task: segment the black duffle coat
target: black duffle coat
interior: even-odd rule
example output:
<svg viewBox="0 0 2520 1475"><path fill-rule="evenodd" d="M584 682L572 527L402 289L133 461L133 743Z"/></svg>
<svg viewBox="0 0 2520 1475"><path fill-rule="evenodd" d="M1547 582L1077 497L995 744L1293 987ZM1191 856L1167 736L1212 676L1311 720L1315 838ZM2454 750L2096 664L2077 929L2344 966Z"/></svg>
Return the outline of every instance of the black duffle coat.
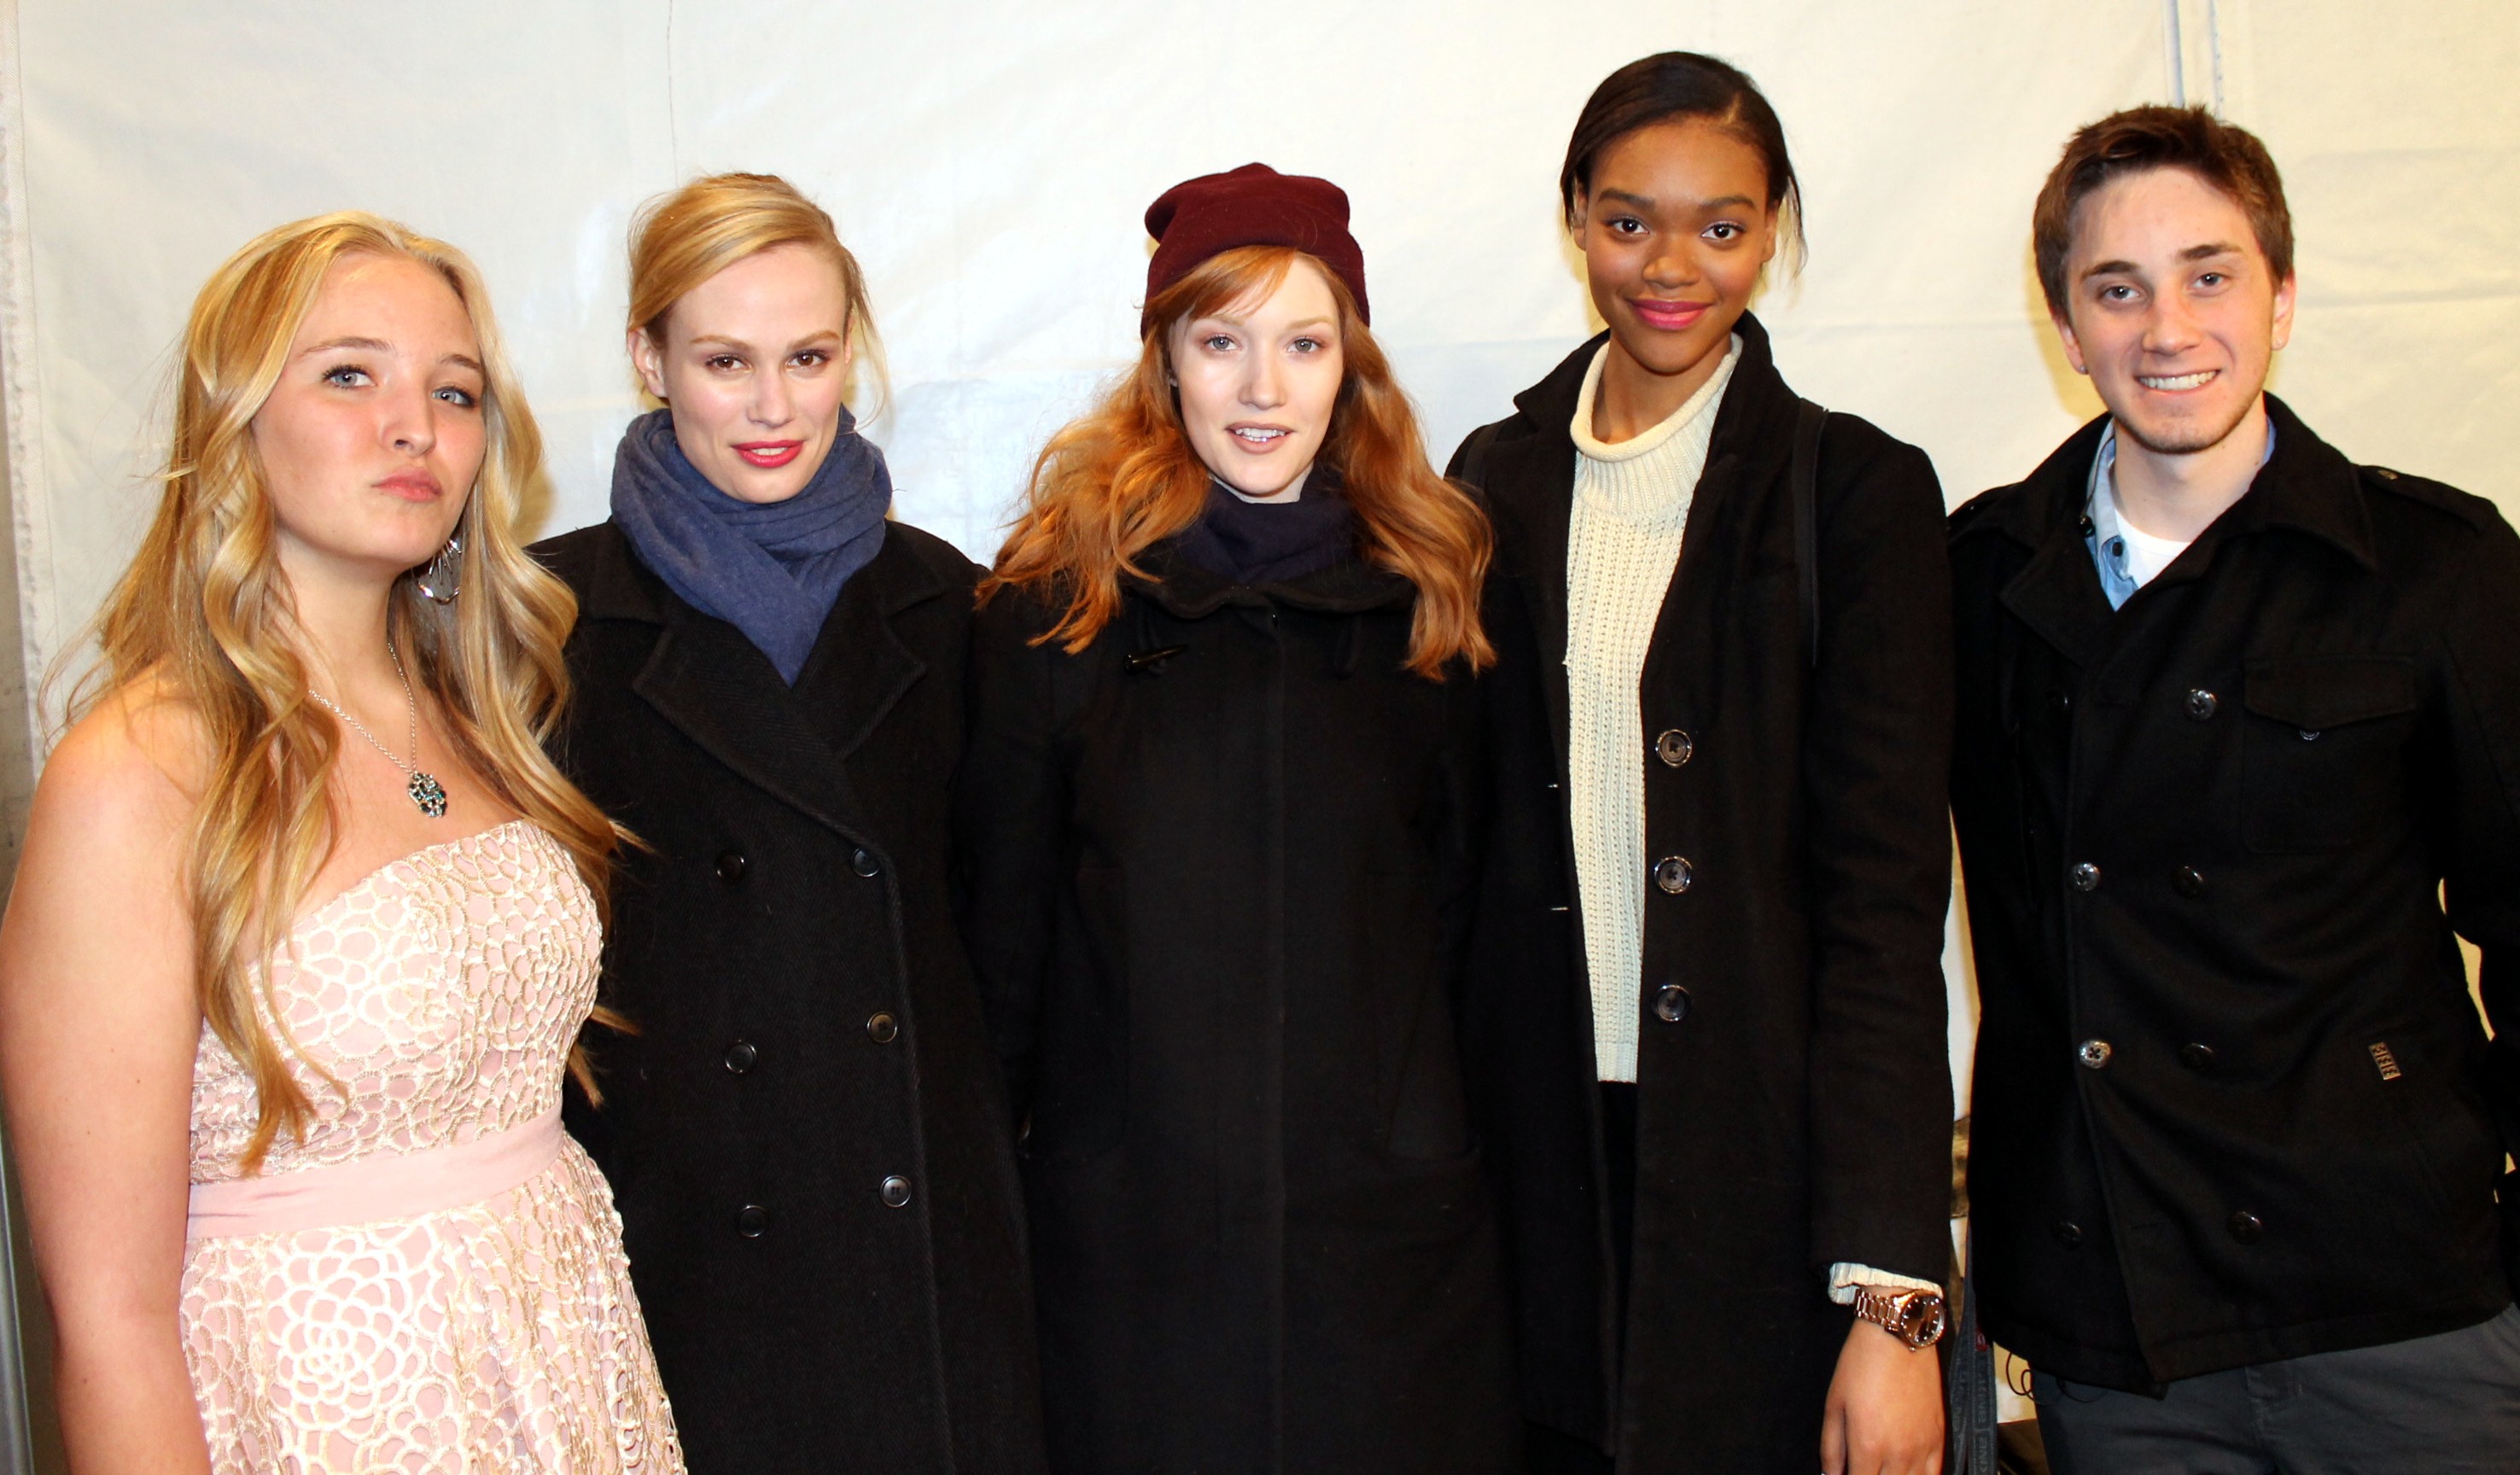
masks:
<svg viewBox="0 0 2520 1475"><path fill-rule="evenodd" d="M1402 669L1414 597L1409 584L1353 560L1283 583L1239 587L1156 547L1115 619L1079 654L1034 642L1054 621L1037 598L1002 591L978 616L960 844L971 886L968 937L1026 1133L1021 1158L1032 1226L1052 1468L1072 1475L1484 1474L1512 1468L1515 1435L1490 1199L1464 1110L1454 1015L1484 827L1480 687L1465 677L1429 682Z"/></svg>
<svg viewBox="0 0 2520 1475"><path fill-rule="evenodd" d="M2507 969L2520 945L2520 541L2489 503L2433 482L2352 464L2270 395L2273 452L2248 491L2171 564L2112 612L2087 544L2088 480L2105 419L2084 427L2024 482L1980 496L1952 517L1960 712L1954 793L1983 1010L1974 1082L1971 1190L1985 1323L2040 1369L2079 1381L2135 1390L2216 1369L2438 1333L2493 1318L2510 1299L2501 1236L2520 1246L2520 1180L2496 1181L2520 1140L2520 1009ZM2454 930L2483 947L2485 1001L2502 1027L2491 1047L2469 995Z"/></svg>
<svg viewBox="0 0 2520 1475"><path fill-rule="evenodd" d="M572 1095L567 1120L611 1181L636 1287L691 1466L696 1472L1021 1472L1041 1469L1036 1364L1017 1185L1002 1087L952 915L949 800L964 735L964 678L975 569L948 544L900 523L842 590L792 691L738 628L696 611L642 564L621 529L608 522L550 540L534 550L581 601L566 655L575 695L555 751L575 782L645 843L619 857L601 994L639 1033L590 1035L606 1103L594 1111Z"/></svg>
<svg viewBox="0 0 2520 1475"><path fill-rule="evenodd" d="M1629 1471L1806 1473L1816 1466L1824 1399L1851 1315L1827 1298L1827 1268L1843 1261L1937 1282L1948 1274L1950 1084L1942 948L1951 871L1946 796L1951 683L1942 497L1927 458L1851 415L1830 416L1821 449L1817 494L1819 659L1809 656L1788 487L1797 401L1776 370L1764 330L1744 315L1742 357L1727 389L1641 681L1648 855L1686 860L1686 890L1648 892L1642 940L1633 1279L1621 1302L1614 1273L1592 1013L1564 794L1568 727L1566 569L1576 453L1569 427L1597 337L1516 400L1517 414L1494 428L1481 478L1499 532L1503 572L1525 603L1546 702L1499 734L1499 836L1467 1013L1473 1087L1506 1204L1524 1409L1531 1420L1595 1442Z"/></svg>

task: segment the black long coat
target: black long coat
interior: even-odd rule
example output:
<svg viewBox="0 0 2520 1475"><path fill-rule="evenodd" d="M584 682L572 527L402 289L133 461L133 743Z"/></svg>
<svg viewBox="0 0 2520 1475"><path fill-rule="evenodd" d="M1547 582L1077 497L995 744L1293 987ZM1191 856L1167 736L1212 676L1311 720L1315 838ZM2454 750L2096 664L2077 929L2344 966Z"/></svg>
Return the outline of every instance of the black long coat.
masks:
<svg viewBox="0 0 2520 1475"><path fill-rule="evenodd" d="M969 871L971 953L1028 1129L1022 1159L1032 1225L1052 1468L1076 1475L1234 1475L1238 1472L1476 1475L1512 1468L1515 1437L1492 1211L1462 1101L1453 1006L1476 875L1484 780L1476 683L1426 681L1402 670L1413 596L1407 583L1352 561L1280 585L1237 587L1157 548L1119 615L1079 654L1032 642L1052 622L1036 600L1006 592L980 612L961 848Z"/></svg>
<svg viewBox="0 0 2520 1475"><path fill-rule="evenodd" d="M1795 559L1788 469L1796 408L1757 321L1742 318L1743 356L1727 390L1642 678L1648 856L1687 859L1688 889L1647 893L1642 948L1633 1285L1616 1303L1590 999L1564 801L1568 725L1566 562L1576 451L1568 428L1597 337L1523 395L1488 449L1483 479L1508 574L1528 605L1547 704L1499 736L1500 830L1468 1018L1474 1088L1507 1204L1524 1409L1532 1420L1598 1442L1631 1471L1806 1472L1815 1467L1825 1394L1851 1317L1826 1297L1826 1268L1842 1261L1936 1281L1947 1275L1950 1089L1941 950L1949 886L1946 785L1951 682L1941 494L1925 456L1852 416L1831 416L1821 451L1817 503L1820 662L1811 666Z"/></svg>
<svg viewBox="0 0 2520 1475"><path fill-rule="evenodd" d="M952 913L949 800L964 733L964 681L974 569L941 540L893 522L878 554L845 585L793 690L737 628L695 611L640 562L619 527L608 522L539 544L535 552L578 593L580 619L566 651L576 696L557 750L572 779L650 847L620 857L602 993L640 1032L593 1037L605 1106L572 1099L568 1121L611 1180L638 1293L691 1465L698 1472L869 1470L997 1475L1042 1468L1035 1362L1018 1193L1002 1090Z"/></svg>
<svg viewBox="0 0 2520 1475"><path fill-rule="evenodd" d="M2219 1368L2426 1335L2490 1319L2509 1300L2494 1196L2505 1152L2520 1148L2520 1010L2507 970L2520 945L2520 542L2489 503L2429 481L2351 465L2271 396L2273 454L2244 497L2116 612L2105 602L2081 522L2102 420L2078 432L2024 482L1985 494L1952 518L1960 712L1954 793L1983 1006L1973 1100L1972 1191L1985 1319L1993 1334L2046 1371L2134 1389ZM2490 1050L2468 992L2453 928L2484 948L2486 1000L2503 1027ZM2520 1181L2504 1181L2502 1215L2520 1231Z"/></svg>

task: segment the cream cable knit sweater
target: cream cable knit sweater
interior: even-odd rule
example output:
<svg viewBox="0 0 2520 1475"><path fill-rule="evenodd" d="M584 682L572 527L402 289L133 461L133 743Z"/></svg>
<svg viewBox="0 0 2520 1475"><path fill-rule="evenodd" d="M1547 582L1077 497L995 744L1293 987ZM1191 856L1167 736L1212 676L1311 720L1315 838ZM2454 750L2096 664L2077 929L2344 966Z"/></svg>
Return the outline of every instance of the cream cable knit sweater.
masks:
<svg viewBox="0 0 2520 1475"><path fill-rule="evenodd" d="M1715 374L1670 419L1617 445L1601 443L1591 431L1607 344L1586 373L1571 427L1577 457L1568 549L1569 800L1600 1080L1634 1082L1640 1022L1642 926L1646 885L1644 800L1645 745L1638 692L1645 655L1680 552L1689 506L1703 469L1720 402L1739 359L1740 339L1735 335Z"/></svg>

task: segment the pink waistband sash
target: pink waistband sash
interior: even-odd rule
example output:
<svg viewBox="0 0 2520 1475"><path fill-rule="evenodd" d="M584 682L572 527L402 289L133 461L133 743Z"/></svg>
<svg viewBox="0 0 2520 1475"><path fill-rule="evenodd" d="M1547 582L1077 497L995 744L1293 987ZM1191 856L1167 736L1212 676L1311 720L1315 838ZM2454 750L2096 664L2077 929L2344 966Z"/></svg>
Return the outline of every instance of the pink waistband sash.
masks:
<svg viewBox="0 0 2520 1475"><path fill-rule="evenodd" d="M291 1232L411 1217L476 1204L526 1182L558 1159L563 1135L558 1108L541 1117L469 1141L409 1153L381 1153L332 1166L191 1185L187 1240Z"/></svg>

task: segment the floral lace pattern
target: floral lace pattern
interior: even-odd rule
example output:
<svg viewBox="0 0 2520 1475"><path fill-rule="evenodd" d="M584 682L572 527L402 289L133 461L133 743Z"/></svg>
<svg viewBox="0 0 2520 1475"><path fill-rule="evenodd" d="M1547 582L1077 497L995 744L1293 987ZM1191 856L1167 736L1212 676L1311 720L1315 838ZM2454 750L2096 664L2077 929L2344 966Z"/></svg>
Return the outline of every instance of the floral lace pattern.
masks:
<svg viewBox="0 0 2520 1475"><path fill-rule="evenodd" d="M514 1189L461 1208L338 1228L196 1240L187 1245L181 1328L216 1472L680 1472L684 1464L630 1282L608 1185L580 1149L565 1141L557 1162ZM290 1066L316 1108L301 1145L283 1134L261 1171L276 1175L471 1141L532 1122L558 1107L566 1050L594 1002L601 938L594 906L562 845L520 820L409 855L368 875L300 920L270 969L272 1006L294 1048ZM205 1028L197 1055L191 1133L194 1183L233 1180L257 1117L251 1077Z"/></svg>

